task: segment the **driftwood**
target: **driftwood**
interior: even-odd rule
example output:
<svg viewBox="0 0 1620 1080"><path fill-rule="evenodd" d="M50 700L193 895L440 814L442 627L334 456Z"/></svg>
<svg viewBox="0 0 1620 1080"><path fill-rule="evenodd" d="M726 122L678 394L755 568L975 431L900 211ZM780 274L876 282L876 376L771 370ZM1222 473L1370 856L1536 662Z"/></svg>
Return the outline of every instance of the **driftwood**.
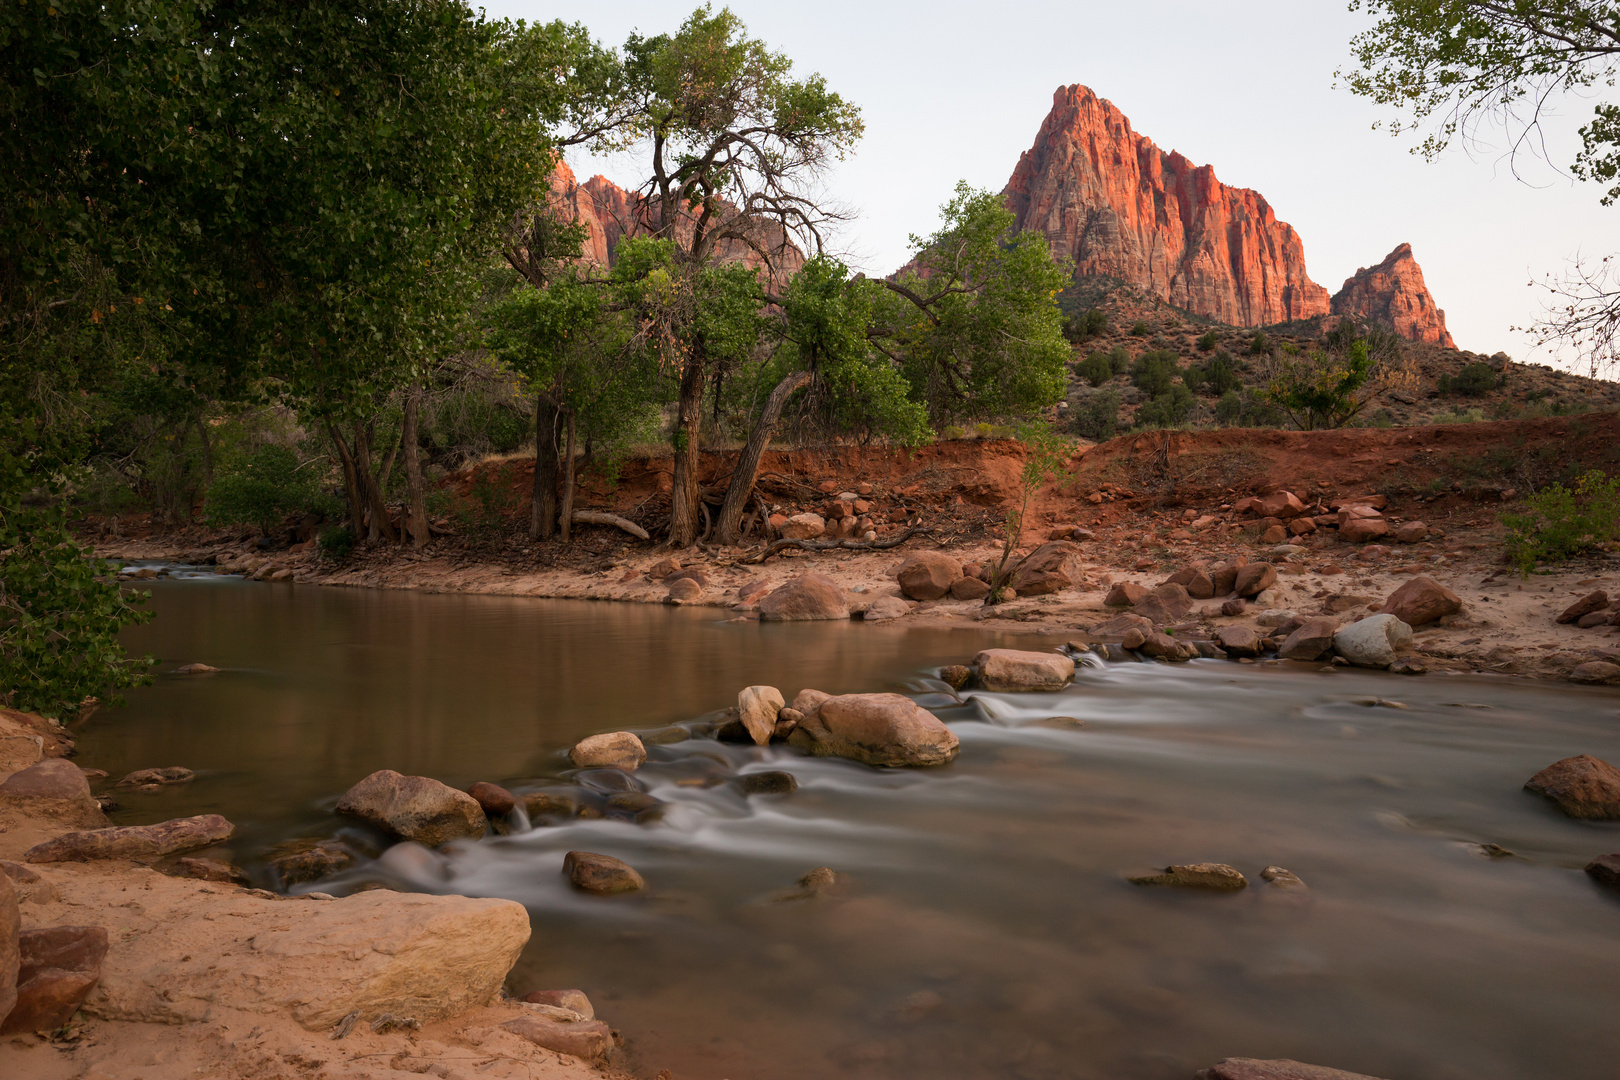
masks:
<svg viewBox="0 0 1620 1080"><path fill-rule="evenodd" d="M570 517L573 524L589 524L613 526L620 529L641 540L650 539L648 532L640 526L625 518L614 514L599 511L575 510Z"/></svg>
<svg viewBox="0 0 1620 1080"><path fill-rule="evenodd" d="M786 549L795 548L812 551L843 549L860 551L869 550L882 550L896 547L915 536L927 532L916 526L912 526L899 535L888 539L868 542L851 540L821 541L786 539L780 539L772 543L760 553L738 561L737 565L749 565L758 564Z"/></svg>

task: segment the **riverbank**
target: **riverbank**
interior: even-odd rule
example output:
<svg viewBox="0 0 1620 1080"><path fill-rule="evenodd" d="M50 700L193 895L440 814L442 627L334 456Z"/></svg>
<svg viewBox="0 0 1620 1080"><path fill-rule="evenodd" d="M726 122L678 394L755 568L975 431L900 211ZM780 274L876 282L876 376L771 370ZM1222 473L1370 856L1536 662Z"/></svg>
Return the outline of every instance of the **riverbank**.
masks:
<svg viewBox="0 0 1620 1080"><path fill-rule="evenodd" d="M140 827L118 831L130 857L47 862L36 845L112 825L91 795L84 775L94 762L68 763L74 741L61 725L29 714L0 709L0 967L18 944L10 928L20 927L25 960L51 941L55 952L26 993L44 1030L25 1028L0 1037L0 1075L38 1080L126 1080L198 1075L243 1080L265 1077L497 1077L530 1080L586 1080L617 1075L537 1045L511 1030L533 1021L539 1008L506 997L501 989L530 932L527 911L512 901L371 891L345 898L284 896L226 881L171 874L224 873L226 864L176 869L178 858L206 859L216 845L203 841L161 854ZM334 1025L356 1012L341 1040L333 1037Z"/></svg>

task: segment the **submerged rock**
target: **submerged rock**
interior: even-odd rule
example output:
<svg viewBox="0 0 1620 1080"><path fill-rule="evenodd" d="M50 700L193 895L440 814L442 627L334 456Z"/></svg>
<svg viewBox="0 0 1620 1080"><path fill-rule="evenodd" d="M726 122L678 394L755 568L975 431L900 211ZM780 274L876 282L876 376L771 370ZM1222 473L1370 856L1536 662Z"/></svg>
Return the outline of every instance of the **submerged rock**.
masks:
<svg viewBox="0 0 1620 1080"><path fill-rule="evenodd" d="M338 813L354 816L399 837L435 847L454 839L482 837L487 827L487 819L480 805L472 796L428 777L406 776L391 770L378 770L351 787L334 807Z"/></svg>
<svg viewBox="0 0 1620 1080"><path fill-rule="evenodd" d="M1128 880L1133 884L1207 889L1217 891L1234 891L1244 889L1248 883L1246 878L1234 868L1225 864L1211 863L1196 863L1183 865L1170 865L1162 873L1132 877Z"/></svg>
<svg viewBox="0 0 1620 1080"><path fill-rule="evenodd" d="M195 775L192 770L177 766L135 770L118 781L117 786L175 785L191 781Z"/></svg>
<svg viewBox="0 0 1620 1080"><path fill-rule="evenodd" d="M612 894L640 890L646 885L641 875L626 863L614 857L582 851L570 851L565 856L563 869L574 886L582 890L600 894Z"/></svg>
<svg viewBox="0 0 1620 1080"><path fill-rule="evenodd" d="M741 794L748 796L770 794L788 794L797 790L798 783L793 774L782 770L770 770L739 775L732 781L733 785Z"/></svg>
<svg viewBox="0 0 1620 1080"><path fill-rule="evenodd" d="M220 860L201 857L183 857L178 860L177 867L183 876L204 880L245 886L249 884L248 874L233 864Z"/></svg>
<svg viewBox="0 0 1620 1080"><path fill-rule="evenodd" d="M152 859L210 846L228 839L234 833L234 826L220 815L204 815L177 819L150 826L114 827L68 833L30 848L24 855L25 862L36 863L72 861L81 862L96 859Z"/></svg>
<svg viewBox="0 0 1620 1080"><path fill-rule="evenodd" d="M1552 799L1566 815L1577 818L1607 820L1620 819L1620 770L1604 761L1585 754L1558 761L1537 773L1524 784L1525 789Z"/></svg>
<svg viewBox="0 0 1620 1080"><path fill-rule="evenodd" d="M964 665L949 665L940 669L939 678L953 689L959 690L966 686L972 677L972 670Z"/></svg>
<svg viewBox="0 0 1620 1080"><path fill-rule="evenodd" d="M1614 888L1620 888L1620 852L1597 857L1585 867L1585 872L1599 884Z"/></svg>
<svg viewBox="0 0 1620 1080"><path fill-rule="evenodd" d="M574 765L580 768L610 767L630 771L637 769L646 759L645 746L637 736L629 732L614 732L590 736L577 743L570 751L569 756Z"/></svg>
<svg viewBox="0 0 1620 1080"><path fill-rule="evenodd" d="M1303 890L1308 888L1301 878L1291 871L1278 866L1266 866L1260 876L1274 888Z"/></svg>
<svg viewBox="0 0 1620 1080"><path fill-rule="evenodd" d="M1072 680L1075 670L1074 660L1060 653L1046 653L1001 649L983 650L974 657L973 666L981 686L992 691L1059 691Z"/></svg>
<svg viewBox="0 0 1620 1080"><path fill-rule="evenodd" d="M818 755L844 757L871 765L892 767L941 765L955 759L959 749L959 738L943 723L903 694L845 694L823 699L794 731L793 740L806 739L811 750Z"/></svg>
<svg viewBox="0 0 1620 1080"><path fill-rule="evenodd" d="M1376 1077L1282 1059L1229 1058L1196 1074L1197 1080L1380 1080Z"/></svg>
<svg viewBox="0 0 1620 1080"><path fill-rule="evenodd" d="M18 937L18 963L15 1004L0 1026L0 1035L56 1030L69 1022L101 977L102 965L108 950L108 935L105 928L92 926L53 926L21 932Z"/></svg>
<svg viewBox="0 0 1620 1080"><path fill-rule="evenodd" d="M336 840L320 840L312 843L308 841L297 842L298 849L270 859L268 864L282 889L315 880L351 867L355 862L355 855L345 846Z"/></svg>

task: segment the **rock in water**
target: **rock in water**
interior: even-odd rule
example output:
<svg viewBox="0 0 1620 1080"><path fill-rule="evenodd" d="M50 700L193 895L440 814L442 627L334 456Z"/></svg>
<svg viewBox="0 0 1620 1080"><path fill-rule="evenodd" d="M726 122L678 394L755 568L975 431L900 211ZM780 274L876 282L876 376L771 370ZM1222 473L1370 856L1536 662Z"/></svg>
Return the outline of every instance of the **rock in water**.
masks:
<svg viewBox="0 0 1620 1080"><path fill-rule="evenodd" d="M52 1031L65 1025L78 1010L99 979L108 948L108 936L105 928L86 926L54 926L22 932L19 938L19 966L16 989L16 1005L0 1026L0 1035L40 1031Z"/></svg>
<svg viewBox="0 0 1620 1080"><path fill-rule="evenodd" d="M1620 684L1620 665L1604 661L1591 661L1576 666L1570 673L1571 681L1589 684Z"/></svg>
<svg viewBox="0 0 1620 1080"><path fill-rule="evenodd" d="M1288 1059L1276 1059L1228 1058L1216 1065L1196 1073L1197 1080L1380 1080L1367 1075L1302 1063Z"/></svg>
<svg viewBox="0 0 1620 1080"><path fill-rule="evenodd" d="M516 797L504 787L488 782L477 782L468 790L468 794L478 803L488 817L502 817L510 813L516 807Z"/></svg>
<svg viewBox="0 0 1620 1080"><path fill-rule="evenodd" d="M612 894L640 890L646 885L641 875L626 863L614 857L582 851L570 851L565 856L563 868L576 888L600 894Z"/></svg>
<svg viewBox="0 0 1620 1080"><path fill-rule="evenodd" d="M171 785L189 782L194 778L194 771L183 767L172 766L138 770L130 773L120 780L117 786Z"/></svg>
<svg viewBox="0 0 1620 1080"><path fill-rule="evenodd" d="M8 874L0 873L0 1022L11 1012L16 1002L16 988L20 959L19 935L20 931L20 915L16 891Z"/></svg>
<svg viewBox="0 0 1620 1080"><path fill-rule="evenodd" d="M118 827L72 832L35 846L25 853L25 861L32 863L73 861L80 862L96 859L152 859L210 846L228 839L234 833L234 826L220 815L205 815L189 818L176 819L150 826Z"/></svg>
<svg viewBox="0 0 1620 1080"><path fill-rule="evenodd" d="M766 771L741 774L732 781L733 786L742 794L746 796L769 794L788 794L798 789L797 779L791 773L781 770Z"/></svg>
<svg viewBox="0 0 1620 1080"><path fill-rule="evenodd" d="M572 1011L588 1019L595 1019L594 1007L585 993L576 989L534 991L524 995L522 1000L528 1003L541 1004Z"/></svg>
<svg viewBox="0 0 1620 1080"><path fill-rule="evenodd" d="M928 601L939 599L947 594L955 582L963 577L962 565L959 560L937 551L921 551L909 556L896 571L896 578L903 595L911 600Z"/></svg>
<svg viewBox="0 0 1620 1080"><path fill-rule="evenodd" d="M280 887L284 889L295 885L313 881L348 868L354 864L356 858L341 842L334 840L323 840L312 843L301 841L301 849L270 859L269 864Z"/></svg>
<svg viewBox="0 0 1620 1080"><path fill-rule="evenodd" d="M379 770L354 785L338 802L335 808L337 812L358 817L399 837L435 847L454 839L482 837L487 827L486 816L476 800L469 795L431 778L403 775L392 770Z"/></svg>
<svg viewBox="0 0 1620 1080"><path fill-rule="evenodd" d="M1397 650L1411 645L1413 637L1412 628L1393 614L1381 613L1362 619L1339 630L1332 638L1333 649L1353 665L1380 669L1389 667L1397 660Z"/></svg>
<svg viewBox="0 0 1620 1080"><path fill-rule="evenodd" d="M877 766L928 766L944 764L954 759L959 751L959 739L946 725L908 698L894 693L841 695L824 699L794 732L793 739L808 738L812 752L822 756L839 756Z"/></svg>
<svg viewBox="0 0 1620 1080"><path fill-rule="evenodd" d="M973 674L971 669L965 665L947 665L940 670L939 677L954 690L960 690L969 682Z"/></svg>
<svg viewBox="0 0 1620 1080"><path fill-rule="evenodd" d="M901 618L909 614L911 607L906 601L898 597L882 596L872 601L863 614L863 619L867 621L883 621ZM960 578L956 582L969 581L974 579Z"/></svg>
<svg viewBox="0 0 1620 1080"><path fill-rule="evenodd" d="M184 876L203 880L235 884L246 887L250 882L247 874L238 867L230 863L219 860L200 857L183 857L178 860L178 868Z"/></svg>
<svg viewBox="0 0 1620 1080"><path fill-rule="evenodd" d="M1197 888L1218 891L1234 891L1244 889L1247 885L1247 880L1241 873L1231 866L1215 863L1197 863L1184 865L1170 865L1163 873L1133 877L1129 879L1133 884Z"/></svg>
<svg viewBox="0 0 1620 1080"><path fill-rule="evenodd" d="M1614 888L1620 888L1620 852L1597 857L1585 867L1585 872L1599 884Z"/></svg>
<svg viewBox="0 0 1620 1080"><path fill-rule="evenodd" d="M502 1027L538 1046L557 1053L570 1055L594 1064L605 1064L613 1048L612 1031L605 1023L574 1014L575 1019L544 1015L523 1016L504 1022Z"/></svg>
<svg viewBox="0 0 1620 1080"><path fill-rule="evenodd" d="M570 759L577 768L616 768L628 771L636 770L646 759L645 746L637 736L629 732L615 732L590 736L576 744L570 751Z"/></svg>
<svg viewBox="0 0 1620 1080"><path fill-rule="evenodd" d="M1288 869L1276 866L1267 866L1261 874L1262 879L1269 883L1272 887L1282 889L1304 890L1309 887L1298 876Z"/></svg>
<svg viewBox="0 0 1620 1080"><path fill-rule="evenodd" d="M1620 819L1620 770L1604 761L1585 754L1561 760L1540 771L1526 782L1525 789L1553 800L1566 815L1577 818L1607 820Z"/></svg>
<svg viewBox="0 0 1620 1080"><path fill-rule="evenodd" d="M1230 625L1219 628L1216 633L1221 648L1229 654L1236 657L1257 657L1261 647L1261 640L1252 628L1241 625Z"/></svg>
<svg viewBox="0 0 1620 1080"><path fill-rule="evenodd" d="M1073 659L1058 653L1043 653L1002 649L983 650L975 656L973 667L980 683L985 689L996 691L1053 691L1062 689L1073 678L1075 667Z"/></svg>
<svg viewBox="0 0 1620 1080"><path fill-rule="evenodd" d="M766 621L805 621L845 619L849 617L848 601L842 588L834 581L826 576L812 573L793 578L764 597L759 603L760 619Z"/></svg>
<svg viewBox="0 0 1620 1080"><path fill-rule="evenodd" d="M1402 585L1386 601L1382 608L1382 612L1394 615L1410 627L1416 628L1461 611L1461 600L1457 595L1426 575L1419 575Z"/></svg>
<svg viewBox="0 0 1620 1080"><path fill-rule="evenodd" d="M780 710L785 707L786 703L781 691L774 687L762 685L745 687L738 695L737 706L740 720L756 745L764 746L770 742Z"/></svg>

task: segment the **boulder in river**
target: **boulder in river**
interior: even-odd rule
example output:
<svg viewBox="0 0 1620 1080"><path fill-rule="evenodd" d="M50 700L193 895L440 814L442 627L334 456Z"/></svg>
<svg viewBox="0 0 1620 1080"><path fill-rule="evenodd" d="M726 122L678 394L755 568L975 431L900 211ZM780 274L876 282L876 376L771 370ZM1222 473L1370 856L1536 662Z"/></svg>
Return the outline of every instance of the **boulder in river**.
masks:
<svg viewBox="0 0 1620 1080"><path fill-rule="evenodd" d="M336 839L292 841L280 848L283 853L273 857L267 862L282 889L295 885L313 881L348 868L355 863L355 856L346 846Z"/></svg>
<svg viewBox="0 0 1620 1080"><path fill-rule="evenodd" d="M903 598L891 596L881 596L871 601L862 614L863 619L867 621L884 621L901 618L910 613L912 607ZM961 578L957 581L972 579Z"/></svg>
<svg viewBox="0 0 1620 1080"><path fill-rule="evenodd" d="M1293 872L1285 868L1277 866L1266 866L1260 876L1274 888L1293 890L1304 890L1309 887Z"/></svg>
<svg viewBox="0 0 1620 1080"><path fill-rule="evenodd" d="M67 1025L101 977L102 965L108 950L107 929L97 926L67 926L59 925L20 932L18 939L18 964L15 1005L0 1025L0 1035L52 1031Z"/></svg>
<svg viewBox="0 0 1620 1080"><path fill-rule="evenodd" d="M228 839L234 831L234 826L220 815L204 815L194 817L175 819L154 825L117 827L71 832L32 847L24 855L25 862L34 863L74 861L81 862L97 859L152 859L210 846Z"/></svg>
<svg viewBox="0 0 1620 1080"><path fill-rule="evenodd" d="M821 701L793 733L793 740L803 740L816 755L844 757L871 765L893 767L942 765L954 759L959 751L959 738L931 713L903 695L889 693L837 695Z"/></svg>
<svg viewBox="0 0 1620 1080"><path fill-rule="evenodd" d="M577 768L615 768L634 772L646 759L645 746L637 736L629 732L613 732L590 736L578 742L570 751L570 759Z"/></svg>
<svg viewBox="0 0 1620 1080"><path fill-rule="evenodd" d="M570 851L565 856L563 869L574 886L582 890L600 894L613 894L639 890L646 885L641 875L626 863L611 856L581 851Z"/></svg>
<svg viewBox="0 0 1620 1080"><path fill-rule="evenodd" d="M1196 1080L1380 1080L1369 1075L1302 1063L1289 1059L1229 1058L1196 1074Z"/></svg>
<svg viewBox="0 0 1620 1080"><path fill-rule="evenodd" d="M406 776L392 770L379 770L355 784L340 799L335 808L336 812L357 817L395 836L435 848L453 839L482 837L487 827L487 818L479 804L472 796L428 777Z"/></svg>
<svg viewBox="0 0 1620 1080"><path fill-rule="evenodd" d="M1221 626L1216 632L1216 637L1222 649L1230 655L1236 657L1257 657L1261 647L1261 638L1251 627L1239 624Z"/></svg>
<svg viewBox="0 0 1620 1080"><path fill-rule="evenodd" d="M740 691L737 698L739 719L756 745L765 746L771 740L780 710L785 707L785 700L780 690L772 686L757 685L746 687Z"/></svg>
<svg viewBox="0 0 1620 1080"><path fill-rule="evenodd" d="M1234 891L1244 889L1247 885L1247 879L1238 871L1229 865L1216 863L1197 863L1169 866L1161 873L1133 877L1129 879L1133 884L1193 888L1221 891Z"/></svg>
<svg viewBox="0 0 1620 1080"><path fill-rule="evenodd" d="M1604 820L1620 819L1620 770L1604 761L1585 754L1560 760L1540 771L1526 782L1525 789L1552 799L1567 816L1578 818Z"/></svg>
<svg viewBox="0 0 1620 1080"><path fill-rule="evenodd" d="M474 784L468 790L468 794L477 801L487 817L501 817L511 813L516 805L516 797L504 787L488 782L481 781Z"/></svg>
<svg viewBox="0 0 1620 1080"><path fill-rule="evenodd" d="M195 774L192 770L178 766L139 769L128 774L116 784L121 787L132 786L140 787L149 786L165 786L186 783L194 779Z"/></svg>
<svg viewBox="0 0 1620 1080"><path fill-rule="evenodd" d="M1059 691L1072 680L1075 670L1074 660L1062 654L1002 649L991 649L978 652L972 664L981 686L991 691Z"/></svg>
<svg viewBox="0 0 1620 1080"><path fill-rule="evenodd" d="M781 769L741 774L732 781L734 788L745 796L769 794L786 794L797 790L798 784L794 775Z"/></svg>
<svg viewBox="0 0 1620 1080"><path fill-rule="evenodd" d="M1411 644L1413 636L1412 627L1393 614L1379 613L1357 621L1337 631L1332 638L1333 650L1354 666L1384 669L1391 666L1397 660L1397 650Z"/></svg>
<svg viewBox="0 0 1620 1080"><path fill-rule="evenodd" d="M1597 857L1585 867L1585 872L1598 884L1620 889L1620 852Z"/></svg>
<svg viewBox="0 0 1620 1080"><path fill-rule="evenodd" d="M939 678L955 690L960 690L969 682L973 674L971 668L965 665L948 665L940 669Z"/></svg>
<svg viewBox="0 0 1620 1080"><path fill-rule="evenodd" d="M847 619L849 615L848 600L842 588L834 581L824 575L809 573L790 579L759 601L759 618L764 621L810 621Z"/></svg>

